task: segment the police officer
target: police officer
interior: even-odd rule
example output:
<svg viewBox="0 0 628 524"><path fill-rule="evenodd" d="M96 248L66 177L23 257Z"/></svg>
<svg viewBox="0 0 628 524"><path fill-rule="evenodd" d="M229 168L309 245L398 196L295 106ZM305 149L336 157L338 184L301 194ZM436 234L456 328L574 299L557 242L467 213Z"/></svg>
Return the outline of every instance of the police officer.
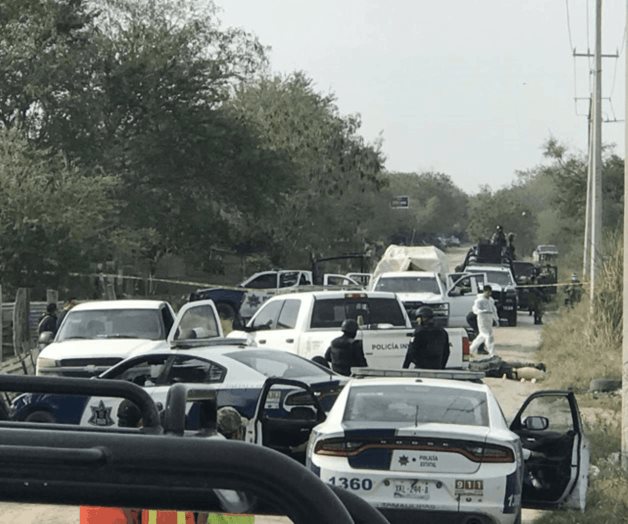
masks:
<svg viewBox="0 0 628 524"><path fill-rule="evenodd" d="M541 282L541 277L533 276L530 281L530 285L534 286L529 288L529 308L534 317L534 324L537 325L543 324L542 319L544 311L545 296L545 292L543 287L539 285Z"/></svg>
<svg viewBox="0 0 628 524"><path fill-rule="evenodd" d="M504 248L507 244L507 240L501 225L497 225L495 233L491 236L491 245L495 245L500 247L500 250Z"/></svg>
<svg viewBox="0 0 628 524"><path fill-rule="evenodd" d="M38 326L38 333L49 332L56 334L58 321L57 316L57 303L48 303L46 309L46 313L41 319Z"/></svg>
<svg viewBox="0 0 628 524"><path fill-rule="evenodd" d="M444 369L450 355L449 338L446 330L435 325L433 317L433 312L431 308L427 306L422 306L417 312L417 318L418 324L408 348L406 356L403 364L403 368L408 368L412 362L416 368L427 369Z"/></svg>
<svg viewBox="0 0 628 524"><path fill-rule="evenodd" d="M325 360L331 363L332 370L342 375L349 376L351 373L351 367L367 367L368 365L364 355L362 341L355 339L359 327L357 322L353 319L346 319L341 326L342 336L334 339L325 354Z"/></svg>
<svg viewBox="0 0 628 524"><path fill-rule="evenodd" d="M582 295L582 285L580 282L576 273L572 273L571 277L571 281L569 285L565 289L565 305L573 308L575 304L580 302Z"/></svg>

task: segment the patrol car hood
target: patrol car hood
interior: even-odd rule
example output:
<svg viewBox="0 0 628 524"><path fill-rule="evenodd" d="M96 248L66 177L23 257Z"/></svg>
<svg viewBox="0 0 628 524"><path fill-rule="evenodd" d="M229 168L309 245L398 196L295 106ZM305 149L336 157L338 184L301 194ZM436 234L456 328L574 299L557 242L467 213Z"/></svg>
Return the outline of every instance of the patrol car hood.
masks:
<svg viewBox="0 0 628 524"><path fill-rule="evenodd" d="M413 302L436 303L443 302L443 297L439 294L423 292L424 293L397 293L397 295L403 303L408 302Z"/></svg>
<svg viewBox="0 0 628 524"><path fill-rule="evenodd" d="M109 357L113 358L117 357L123 359L136 352L147 352L155 350L166 350L169 346L165 340L129 339L95 339L93 340L69 340L61 342L55 342L45 347L42 351L39 356L56 360L75 359L96 359Z"/></svg>

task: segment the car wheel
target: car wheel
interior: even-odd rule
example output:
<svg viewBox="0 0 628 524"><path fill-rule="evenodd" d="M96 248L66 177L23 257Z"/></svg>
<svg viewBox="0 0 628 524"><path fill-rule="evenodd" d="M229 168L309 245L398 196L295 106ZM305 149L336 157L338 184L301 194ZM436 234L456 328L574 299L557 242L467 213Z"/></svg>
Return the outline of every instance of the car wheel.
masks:
<svg viewBox="0 0 628 524"><path fill-rule="evenodd" d="M52 414L47 411L41 410L37 410L39 411L34 411L27 415L24 420L25 422L48 423L54 423L56 422L55 418Z"/></svg>

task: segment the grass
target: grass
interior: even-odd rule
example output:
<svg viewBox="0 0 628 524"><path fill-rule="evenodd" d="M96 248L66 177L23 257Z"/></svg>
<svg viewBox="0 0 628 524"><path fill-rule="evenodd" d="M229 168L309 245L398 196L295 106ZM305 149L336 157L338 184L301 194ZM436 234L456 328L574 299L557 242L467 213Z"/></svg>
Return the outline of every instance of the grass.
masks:
<svg viewBox="0 0 628 524"><path fill-rule="evenodd" d="M560 308L555 318L544 327L539 357L547 366L549 373L546 383L548 387L571 389L577 392L586 432L591 444L591 462L598 470L598 474L590 477L586 511L582 513L575 511L548 512L535 522L539 524L611 524L628 522L628 477L611 457L619 452L621 445L621 396L617 394L588 393L589 382L595 378L621 378L622 370L622 256L623 250L620 243L616 242L610 255L606 257L601 276L599 297L595 298L593 312L588 297L573 309Z"/></svg>

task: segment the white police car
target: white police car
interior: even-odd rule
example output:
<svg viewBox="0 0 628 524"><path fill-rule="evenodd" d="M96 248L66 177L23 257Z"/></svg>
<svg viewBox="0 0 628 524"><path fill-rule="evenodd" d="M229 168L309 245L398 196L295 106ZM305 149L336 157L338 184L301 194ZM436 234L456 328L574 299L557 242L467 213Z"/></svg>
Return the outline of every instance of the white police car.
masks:
<svg viewBox="0 0 628 524"><path fill-rule="evenodd" d="M99 376L98 380L113 379L129 381L144 387L155 401L164 405L170 386L179 383L186 384L197 399L209 394L216 399L217 407L231 406L247 419L247 440L273 448L303 461L305 457L305 444L312 428L323 420L347 379L302 357L281 350L248 348L236 339L222 339L213 341L198 341L202 346L145 353L126 359ZM58 423L107 428L119 427L119 408L124 399L118 398L60 394L26 393L15 398L11 407L11 419L19 421ZM191 431L200 429L201 402L189 402L185 428Z"/></svg>
<svg viewBox="0 0 628 524"><path fill-rule="evenodd" d="M469 524L521 522L521 507L551 508L568 507L584 509L587 485L589 458L588 442L584 435L575 396L571 392L559 391L538 392L528 398L509 427L495 397L487 385L456 380L416 377L422 375L439 376L439 372L424 373L418 369L414 377L411 371L398 373L406 378L355 378L346 385L325 421L312 431L307 450L307 465L325 482L351 490L381 510L391 522L413 522L424 513L440 521Z"/></svg>

